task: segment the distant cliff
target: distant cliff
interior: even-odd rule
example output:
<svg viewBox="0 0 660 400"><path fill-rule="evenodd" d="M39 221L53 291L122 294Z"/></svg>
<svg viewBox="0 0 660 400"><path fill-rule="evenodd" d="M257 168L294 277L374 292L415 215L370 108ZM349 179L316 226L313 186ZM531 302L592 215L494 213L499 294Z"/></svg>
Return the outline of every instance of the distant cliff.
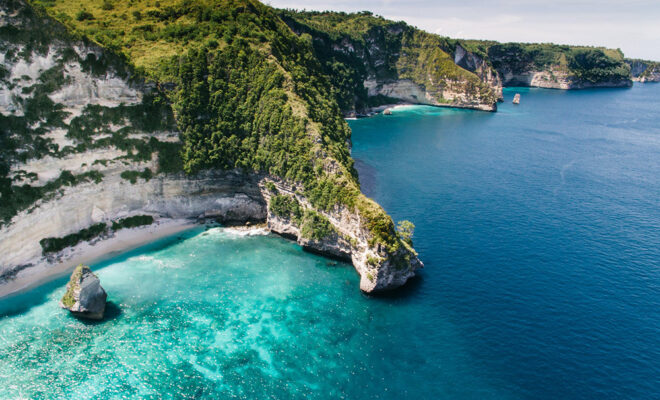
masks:
<svg viewBox="0 0 660 400"><path fill-rule="evenodd" d="M597 87L628 87L632 85L630 69L626 63L620 50L601 48L547 44L501 43L486 41L466 40L460 41L460 47L486 61L497 74L504 86L525 86L560 89L579 89Z"/></svg>
<svg viewBox="0 0 660 400"><path fill-rule="evenodd" d="M646 82L660 82L660 63L651 61L636 59L626 59L626 63L631 67L632 80L643 83Z"/></svg>
<svg viewBox="0 0 660 400"><path fill-rule="evenodd" d="M451 46L445 38L422 31L401 22L389 21L366 12L352 14L328 12L324 13L281 11L281 17L294 31L310 42L330 81L333 85L340 105L346 114L362 113L371 106L402 101L413 103L494 111L499 96L497 89L493 89L489 81L455 63L450 51Z"/></svg>
<svg viewBox="0 0 660 400"><path fill-rule="evenodd" d="M527 86L562 89L577 89L595 87L628 87L632 85L630 69L620 51L613 49L545 44L499 43L490 41L458 40L428 33L401 22L393 22L367 12L353 13L331 12L302 12L283 10L279 14L293 31L312 44L345 114L359 114L372 106L386 103L405 102L496 111L496 101L502 98L502 86Z"/></svg>

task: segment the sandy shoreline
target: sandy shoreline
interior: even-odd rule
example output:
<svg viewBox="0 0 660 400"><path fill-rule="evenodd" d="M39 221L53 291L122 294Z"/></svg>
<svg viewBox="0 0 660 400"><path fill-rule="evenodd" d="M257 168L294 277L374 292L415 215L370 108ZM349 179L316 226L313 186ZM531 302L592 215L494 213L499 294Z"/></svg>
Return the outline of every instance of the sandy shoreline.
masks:
<svg viewBox="0 0 660 400"><path fill-rule="evenodd" d="M110 258L165 237L200 226L199 223L186 219L162 219L149 226L122 230L115 233L113 237L101 240L92 244L86 242L69 249L64 250L60 261L54 265L41 259L33 266L19 272L15 278L0 284L0 299L13 295L21 293L70 273L77 264L94 264Z"/></svg>

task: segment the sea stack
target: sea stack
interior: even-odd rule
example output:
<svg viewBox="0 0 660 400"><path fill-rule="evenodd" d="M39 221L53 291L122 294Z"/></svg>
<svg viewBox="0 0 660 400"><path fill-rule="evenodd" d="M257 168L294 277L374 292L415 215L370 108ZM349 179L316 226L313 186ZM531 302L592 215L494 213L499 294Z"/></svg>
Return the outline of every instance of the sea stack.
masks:
<svg viewBox="0 0 660 400"><path fill-rule="evenodd" d="M520 94L516 93L513 99L513 104L519 104L520 102Z"/></svg>
<svg viewBox="0 0 660 400"><path fill-rule="evenodd" d="M66 292L60 302L61 307L69 310L75 316L81 318L99 320L103 319L106 303L107 295L104 289L101 287L99 278L93 273L89 267L81 264L77 266L71 276Z"/></svg>

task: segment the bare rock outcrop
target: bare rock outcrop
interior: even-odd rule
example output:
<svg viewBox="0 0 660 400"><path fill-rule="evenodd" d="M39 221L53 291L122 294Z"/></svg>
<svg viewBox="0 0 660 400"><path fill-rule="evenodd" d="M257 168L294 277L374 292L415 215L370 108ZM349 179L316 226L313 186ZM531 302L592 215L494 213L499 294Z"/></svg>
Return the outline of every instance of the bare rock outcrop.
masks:
<svg viewBox="0 0 660 400"><path fill-rule="evenodd" d="M500 101L503 99L503 84L500 75L492 68L488 64L483 58L467 50L458 43L454 52L454 60L455 64L467 70L476 74L484 83L488 84L495 93Z"/></svg>
<svg viewBox="0 0 660 400"><path fill-rule="evenodd" d="M101 287L99 278L94 274L88 266L80 265L74 271L67 286L66 292L60 302L61 307L70 311L74 316L87 319L99 320L103 319L106 305L107 295L104 289Z"/></svg>
<svg viewBox="0 0 660 400"><path fill-rule="evenodd" d="M381 244L375 243L372 239L372 234L367 228L363 217L357 210L342 206L329 211L318 210L314 212L329 224L327 229L321 234L317 234L309 227L310 223L302 215L314 209L306 198L297 193L295 189L281 180L265 177L261 184L263 194L268 204L268 215L267 219L268 229L273 232L296 241L307 250L330 257L350 261L360 276L360 288L363 292L372 293L395 289L403 285L423 267L423 263L419 260L415 251L404 244L394 251L389 251ZM275 197L286 197L299 208L299 212L287 213L273 212L272 202ZM269 184L274 190L266 189Z"/></svg>

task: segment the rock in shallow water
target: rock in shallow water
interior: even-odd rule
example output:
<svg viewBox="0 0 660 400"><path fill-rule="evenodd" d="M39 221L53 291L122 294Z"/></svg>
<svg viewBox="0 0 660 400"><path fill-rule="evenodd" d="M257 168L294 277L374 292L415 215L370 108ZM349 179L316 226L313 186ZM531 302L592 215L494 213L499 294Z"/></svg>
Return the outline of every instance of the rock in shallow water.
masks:
<svg viewBox="0 0 660 400"><path fill-rule="evenodd" d="M67 309L76 316L82 318L99 320L103 319L106 303L107 295L105 291L101 286L98 277L94 274L88 266L79 265L72 274L65 294L59 303L61 307Z"/></svg>

